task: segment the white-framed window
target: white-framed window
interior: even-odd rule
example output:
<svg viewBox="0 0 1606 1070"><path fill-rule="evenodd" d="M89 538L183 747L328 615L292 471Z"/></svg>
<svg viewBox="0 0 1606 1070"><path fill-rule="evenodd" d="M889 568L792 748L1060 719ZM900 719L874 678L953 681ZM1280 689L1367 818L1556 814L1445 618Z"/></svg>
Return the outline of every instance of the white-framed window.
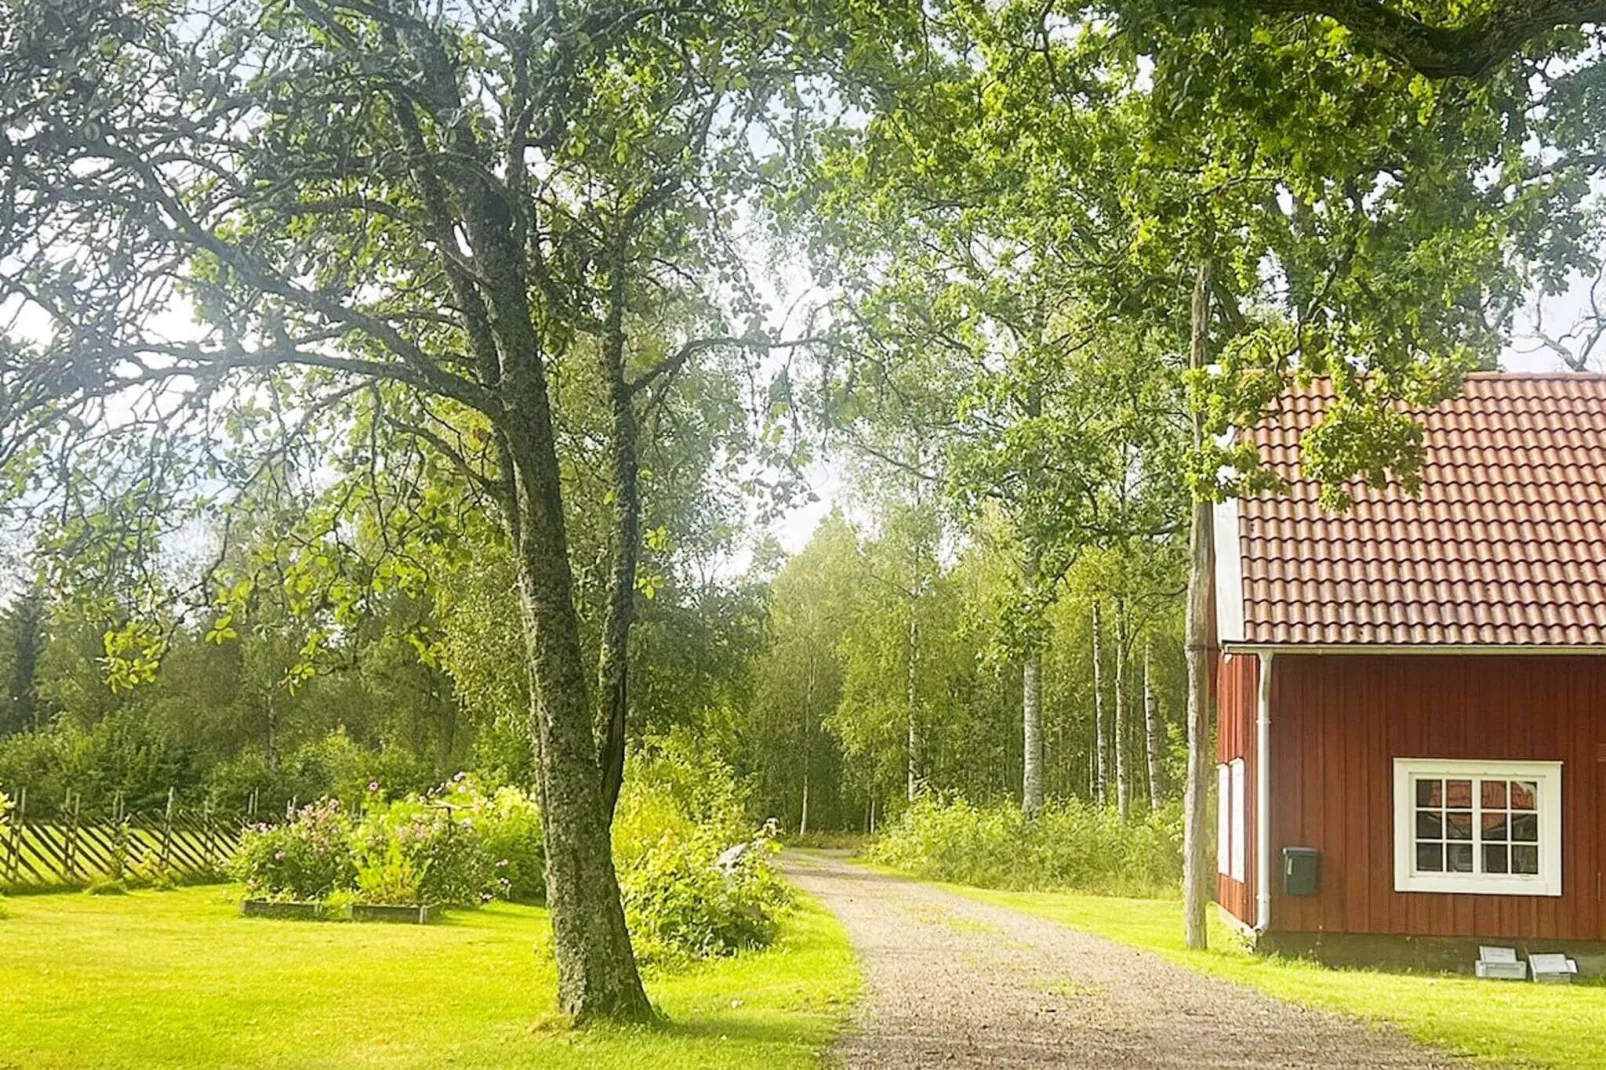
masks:
<svg viewBox="0 0 1606 1070"><path fill-rule="evenodd" d="M1241 882L1246 880L1246 819L1245 762L1241 757L1230 761L1231 797L1231 833L1232 849L1230 858L1232 879Z"/></svg>
<svg viewBox="0 0 1606 1070"><path fill-rule="evenodd" d="M1231 780L1229 767L1225 762L1217 765L1217 857L1218 873L1224 876L1230 876L1231 840Z"/></svg>
<svg viewBox="0 0 1606 1070"><path fill-rule="evenodd" d="M1548 896L1561 896L1561 762L1492 760L1394 759L1395 891Z"/></svg>
<svg viewBox="0 0 1606 1070"><path fill-rule="evenodd" d="M1218 811L1217 834L1217 853L1218 873L1240 882L1245 881L1246 851L1245 814L1245 762L1239 758L1217 766Z"/></svg>

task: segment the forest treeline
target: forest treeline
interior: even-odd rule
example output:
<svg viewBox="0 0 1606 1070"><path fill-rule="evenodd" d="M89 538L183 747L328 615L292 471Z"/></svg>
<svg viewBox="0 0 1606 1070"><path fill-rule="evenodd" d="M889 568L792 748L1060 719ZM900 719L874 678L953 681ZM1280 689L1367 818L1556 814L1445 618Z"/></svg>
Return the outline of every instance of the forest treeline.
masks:
<svg viewBox="0 0 1606 1070"><path fill-rule="evenodd" d="M798 554L769 549L743 571L666 567L651 598L643 597L634 671L638 697L631 725L632 752L675 734L718 756L744 780L752 823L774 818L786 832L868 830L898 815L913 795L959 796L980 804L1019 800L1022 774L1021 660L1003 641L1019 575L1009 546L998 537L939 544L907 538L907 510L895 502L866 502L828 514ZM311 674L300 672L305 637L284 618L234 618L235 640L217 642L214 622L172 623L160 671L144 686L115 689L107 680L104 630L33 587L17 595L0 618L0 782L13 797L26 787L34 813L52 813L73 792L89 810L109 809L119 796L130 810L160 807L172 787L182 800L238 812L253 802L264 815L326 796L360 800L376 781L390 797L423 791L466 769L494 783L527 784L531 777L523 692L501 668L498 615L517 612L495 554L462 563L444 581L440 602L399 595L383 601L376 616L336 642ZM1179 632L1180 573L1133 576L1117 553L1101 553L1078 564L1047 614L1054 636L1044 658L1045 785L1049 796L1158 808L1180 792L1184 743L1179 717L1185 686ZM927 577L918 589L900 583L913 569Z"/></svg>

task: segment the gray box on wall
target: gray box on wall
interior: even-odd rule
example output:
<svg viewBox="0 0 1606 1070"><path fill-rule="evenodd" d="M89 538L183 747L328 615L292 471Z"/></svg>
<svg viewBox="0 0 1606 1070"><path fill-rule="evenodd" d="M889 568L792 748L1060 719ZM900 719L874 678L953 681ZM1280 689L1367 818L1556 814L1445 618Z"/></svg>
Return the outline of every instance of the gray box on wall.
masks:
<svg viewBox="0 0 1606 1070"><path fill-rule="evenodd" d="M1320 892L1320 851L1313 847L1283 847L1283 893L1290 896L1314 896Z"/></svg>

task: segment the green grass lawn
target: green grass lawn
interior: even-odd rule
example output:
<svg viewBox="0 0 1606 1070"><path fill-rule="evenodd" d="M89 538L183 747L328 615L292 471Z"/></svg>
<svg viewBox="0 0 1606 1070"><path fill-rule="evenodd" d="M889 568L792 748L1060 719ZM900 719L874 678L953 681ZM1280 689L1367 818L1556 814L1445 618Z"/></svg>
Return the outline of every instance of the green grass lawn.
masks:
<svg viewBox="0 0 1606 1070"><path fill-rule="evenodd" d="M1060 893L1004 892L946 885L952 890L982 901L1010 907L1133 946L1148 949L1201 972L1252 986L1274 996L1310 1006L1392 1023L1420 1041L1491 1063L1597 1070L1606 1065L1606 987L1597 982L1566 987L1540 986L1529 983L1480 981L1472 978L1329 969L1310 962L1250 955L1236 935L1212 913L1209 952L1188 951L1183 945L1180 901L1112 898Z"/></svg>
<svg viewBox="0 0 1606 1070"><path fill-rule="evenodd" d="M657 1028L565 1030L554 1014L555 977L545 911L499 903L426 927L244 919L231 889L213 887L102 897L65 894L10 898L0 928L0 1068L181 1067L473 1067L786 1068L813 1067L842 1022L859 983L857 963L838 923L801 895L776 948L648 979L649 993L670 1022Z"/></svg>

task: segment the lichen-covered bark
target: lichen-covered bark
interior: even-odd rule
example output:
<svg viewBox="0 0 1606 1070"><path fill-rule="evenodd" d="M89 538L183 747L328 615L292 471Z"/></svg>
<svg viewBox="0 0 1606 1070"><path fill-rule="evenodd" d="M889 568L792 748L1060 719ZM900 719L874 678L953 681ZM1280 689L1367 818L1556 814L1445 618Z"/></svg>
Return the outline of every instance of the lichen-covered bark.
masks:
<svg viewBox="0 0 1606 1070"><path fill-rule="evenodd" d="M594 1019L641 1021L653 1015L639 976L626 925L613 860L609 827L575 602L552 415L539 342L531 318L520 251L511 241L505 205L489 190L477 212L468 212L470 239L482 254L482 282L496 329L503 413L499 425L506 438L515 481L509 532L515 538L521 599L533 687L533 709L546 854L548 903L552 923L561 1008L581 1024Z"/></svg>
<svg viewBox="0 0 1606 1070"><path fill-rule="evenodd" d="M547 472L538 451L522 451L530 467L518 473L521 537L518 547L520 590L535 687L534 706L547 867L547 893L553 929L560 1006L580 1024L593 1019L646 1020L652 1015L635 962L626 925L611 850L608 815L604 809L590 707L564 535L555 459Z"/></svg>

